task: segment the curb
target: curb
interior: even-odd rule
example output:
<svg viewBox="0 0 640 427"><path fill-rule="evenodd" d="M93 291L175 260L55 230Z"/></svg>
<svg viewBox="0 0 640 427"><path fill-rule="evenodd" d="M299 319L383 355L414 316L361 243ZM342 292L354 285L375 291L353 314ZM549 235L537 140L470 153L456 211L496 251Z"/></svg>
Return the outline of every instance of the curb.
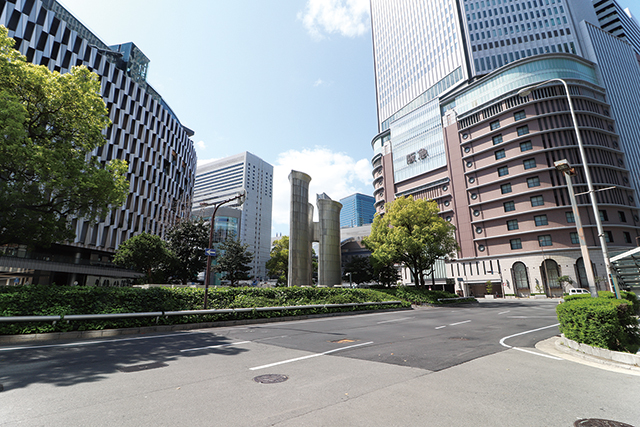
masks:
<svg viewBox="0 0 640 427"><path fill-rule="evenodd" d="M559 339L555 341L555 348L566 353L569 352L585 359L592 361L640 371L640 354L625 353L591 346L571 340L562 335Z"/></svg>
<svg viewBox="0 0 640 427"><path fill-rule="evenodd" d="M35 342L102 338L126 335L131 335L146 334L158 332L168 332L244 325L255 324L273 323L317 318L364 314L410 310L412 308L397 308L395 309L352 311L346 312L326 313L268 318L244 319L213 322L192 323L128 328L80 331L43 333L39 334L5 335L0 335L0 345L7 344L26 344Z"/></svg>

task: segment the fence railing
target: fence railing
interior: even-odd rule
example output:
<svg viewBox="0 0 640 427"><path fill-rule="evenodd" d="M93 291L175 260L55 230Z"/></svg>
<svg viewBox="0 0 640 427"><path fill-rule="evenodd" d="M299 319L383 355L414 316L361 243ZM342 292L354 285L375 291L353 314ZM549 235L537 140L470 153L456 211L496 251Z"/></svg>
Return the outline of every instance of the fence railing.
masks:
<svg viewBox="0 0 640 427"><path fill-rule="evenodd" d="M0 317L0 323L41 322L53 322L79 320L99 320L140 317L154 317L158 319L162 317L188 315L204 315L227 314L253 312L298 310L311 309L321 309L342 308L363 306L390 305L401 304L403 301L384 301L382 302L348 303L342 304L324 304L293 306L266 307L244 308L218 309L196 310L170 311L127 313L95 314L65 315L29 316L8 316Z"/></svg>

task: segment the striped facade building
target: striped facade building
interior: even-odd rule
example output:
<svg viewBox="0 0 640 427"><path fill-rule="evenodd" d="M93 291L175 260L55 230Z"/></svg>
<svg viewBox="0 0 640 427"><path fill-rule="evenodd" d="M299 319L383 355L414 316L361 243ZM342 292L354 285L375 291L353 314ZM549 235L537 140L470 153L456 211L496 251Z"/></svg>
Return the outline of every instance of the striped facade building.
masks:
<svg viewBox="0 0 640 427"><path fill-rule="evenodd" d="M55 246L51 253L35 252L26 248L15 248L6 252L12 257L0 257L0 284L26 282L68 284L112 284L132 277L131 273L113 267L109 262L118 245L135 235L145 232L164 237L168 230L179 221L189 217L197 160L193 143L190 138L194 133L182 123L162 98L146 80L149 60L133 42L109 47L55 0L0 0L0 24L8 28L9 34L16 42L14 47L27 57L28 61L62 73L69 71L72 66L84 65L100 77L102 95L107 106L112 125L104 131L108 142L94 153L102 163L116 158L126 160L129 166L127 177L130 184L130 192L124 205L114 209L103 221L93 224L78 218L72 218L72 225L77 235L73 242L65 242Z"/></svg>

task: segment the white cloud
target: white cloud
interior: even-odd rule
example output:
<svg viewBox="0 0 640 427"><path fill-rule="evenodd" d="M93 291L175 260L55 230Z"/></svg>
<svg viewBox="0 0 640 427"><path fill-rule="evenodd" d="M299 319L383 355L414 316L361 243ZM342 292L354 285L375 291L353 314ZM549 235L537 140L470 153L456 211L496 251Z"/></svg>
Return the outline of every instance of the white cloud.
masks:
<svg viewBox="0 0 640 427"><path fill-rule="evenodd" d="M369 0L308 0L304 12L298 12L298 19L302 21L304 26L312 37L317 40L323 39L326 34L332 34L336 33L343 36L352 37L360 36L368 33L369 23Z"/></svg>
<svg viewBox="0 0 640 427"><path fill-rule="evenodd" d="M197 147L201 149L205 149L206 147L206 146L205 142L201 140L202 141L197 142L196 145Z"/></svg>
<svg viewBox="0 0 640 427"><path fill-rule="evenodd" d="M321 147L315 147L314 149L290 150L280 154L274 167L273 200L272 222L274 231L289 235L290 185L288 177L292 169L308 174L311 178L309 190L309 202L315 205L316 199L316 194L325 193L333 200L338 200L354 193L359 192L370 195L373 189L371 185L372 179L370 163L368 159L355 160L343 153L334 152L327 148ZM314 214L317 221L317 210Z"/></svg>
<svg viewBox="0 0 640 427"><path fill-rule="evenodd" d="M315 87L322 85L324 83L322 79L319 79L315 81L313 85Z"/></svg>

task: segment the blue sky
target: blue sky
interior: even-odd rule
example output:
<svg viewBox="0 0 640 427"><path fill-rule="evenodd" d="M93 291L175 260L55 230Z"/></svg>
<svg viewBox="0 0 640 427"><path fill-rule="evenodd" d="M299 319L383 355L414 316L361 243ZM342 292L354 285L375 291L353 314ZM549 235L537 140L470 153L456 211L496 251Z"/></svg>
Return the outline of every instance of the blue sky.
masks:
<svg viewBox="0 0 640 427"><path fill-rule="evenodd" d="M368 0L88 0L59 0L69 10L108 45L133 41L150 59L148 81L163 97L185 125L193 130L199 162L221 158L245 151L251 152L275 166L274 182L273 232L288 234L289 189L287 177L291 169L303 171L312 177L310 194L325 192L336 200L356 192L371 194L370 142L377 132L376 107ZM623 7L630 7L635 17L640 17L640 2L636 0L618 0Z"/></svg>

